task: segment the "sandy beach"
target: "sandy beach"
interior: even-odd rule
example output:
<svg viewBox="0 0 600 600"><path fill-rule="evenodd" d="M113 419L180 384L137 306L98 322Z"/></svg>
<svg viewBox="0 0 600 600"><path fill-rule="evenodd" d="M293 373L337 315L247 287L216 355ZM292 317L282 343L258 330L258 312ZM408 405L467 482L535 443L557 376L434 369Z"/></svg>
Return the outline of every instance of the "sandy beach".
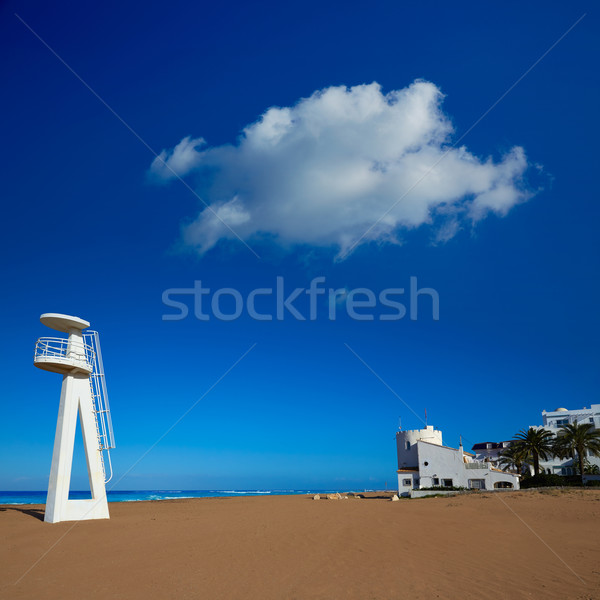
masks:
<svg viewBox="0 0 600 600"><path fill-rule="evenodd" d="M156 598L295 599L340 598L363 599L497 598L600 599L600 490L483 494L391 502L381 493L372 498L316 501L308 496L285 496L195 499L153 502L111 503L111 520L52 524L43 523L43 506L1 506L0 511L1 550L0 597L8 599L141 599Z"/></svg>

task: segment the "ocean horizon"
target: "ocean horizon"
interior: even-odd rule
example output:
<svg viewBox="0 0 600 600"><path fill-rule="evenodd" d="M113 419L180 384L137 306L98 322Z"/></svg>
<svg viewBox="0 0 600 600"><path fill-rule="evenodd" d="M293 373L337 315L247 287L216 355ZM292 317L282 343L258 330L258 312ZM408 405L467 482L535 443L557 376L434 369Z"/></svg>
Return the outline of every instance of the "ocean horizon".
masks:
<svg viewBox="0 0 600 600"><path fill-rule="evenodd" d="M347 492L352 491L373 491L371 490L334 490L312 489L294 490L290 489L284 490L275 489L261 490L143 490L107 491L108 502L128 502L196 498L250 496L310 494L332 493L339 491ZM0 505L46 504L47 491L0 491ZM71 491L68 499L87 499L91 498L90 492L80 491Z"/></svg>

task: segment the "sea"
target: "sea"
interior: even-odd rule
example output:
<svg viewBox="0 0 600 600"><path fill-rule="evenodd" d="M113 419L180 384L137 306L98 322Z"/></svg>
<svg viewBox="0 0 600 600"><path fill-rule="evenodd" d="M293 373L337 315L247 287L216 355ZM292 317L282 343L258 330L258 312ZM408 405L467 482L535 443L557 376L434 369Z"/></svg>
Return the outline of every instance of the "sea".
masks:
<svg viewBox="0 0 600 600"><path fill-rule="evenodd" d="M130 502L155 500L165 500L191 498L226 497L277 495L314 494L332 493L332 490L143 490L137 490L133 491L107 491L108 502ZM20 505L25 504L45 504L47 491L0 491L0 504ZM68 499L87 499L91 497L90 492L76 491L71 491Z"/></svg>

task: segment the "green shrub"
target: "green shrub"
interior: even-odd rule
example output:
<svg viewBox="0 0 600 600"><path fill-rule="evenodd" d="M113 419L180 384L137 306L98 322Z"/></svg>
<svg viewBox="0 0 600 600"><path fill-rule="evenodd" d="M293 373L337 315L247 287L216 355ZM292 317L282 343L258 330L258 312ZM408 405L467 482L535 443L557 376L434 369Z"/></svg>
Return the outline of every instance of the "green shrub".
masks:
<svg viewBox="0 0 600 600"><path fill-rule="evenodd" d="M570 482L566 480L566 478L556 474L538 474L540 475L524 478L520 485L521 489L526 489L530 488L560 486L570 485Z"/></svg>

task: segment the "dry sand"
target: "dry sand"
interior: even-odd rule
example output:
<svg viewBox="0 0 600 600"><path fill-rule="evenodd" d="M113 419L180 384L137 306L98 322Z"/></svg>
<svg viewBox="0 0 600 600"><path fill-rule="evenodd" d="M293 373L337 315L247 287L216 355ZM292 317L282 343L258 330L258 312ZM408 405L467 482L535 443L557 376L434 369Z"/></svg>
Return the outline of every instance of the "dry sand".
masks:
<svg viewBox="0 0 600 600"><path fill-rule="evenodd" d="M401 599L498 599L503 598L600 599L600 491L547 491L516 492L395 501L382 498L315 501L306 496L285 496L182 500L110 504L111 520L48 525L42 522L43 507L0 507L0 597L10 599L188 599Z"/></svg>

